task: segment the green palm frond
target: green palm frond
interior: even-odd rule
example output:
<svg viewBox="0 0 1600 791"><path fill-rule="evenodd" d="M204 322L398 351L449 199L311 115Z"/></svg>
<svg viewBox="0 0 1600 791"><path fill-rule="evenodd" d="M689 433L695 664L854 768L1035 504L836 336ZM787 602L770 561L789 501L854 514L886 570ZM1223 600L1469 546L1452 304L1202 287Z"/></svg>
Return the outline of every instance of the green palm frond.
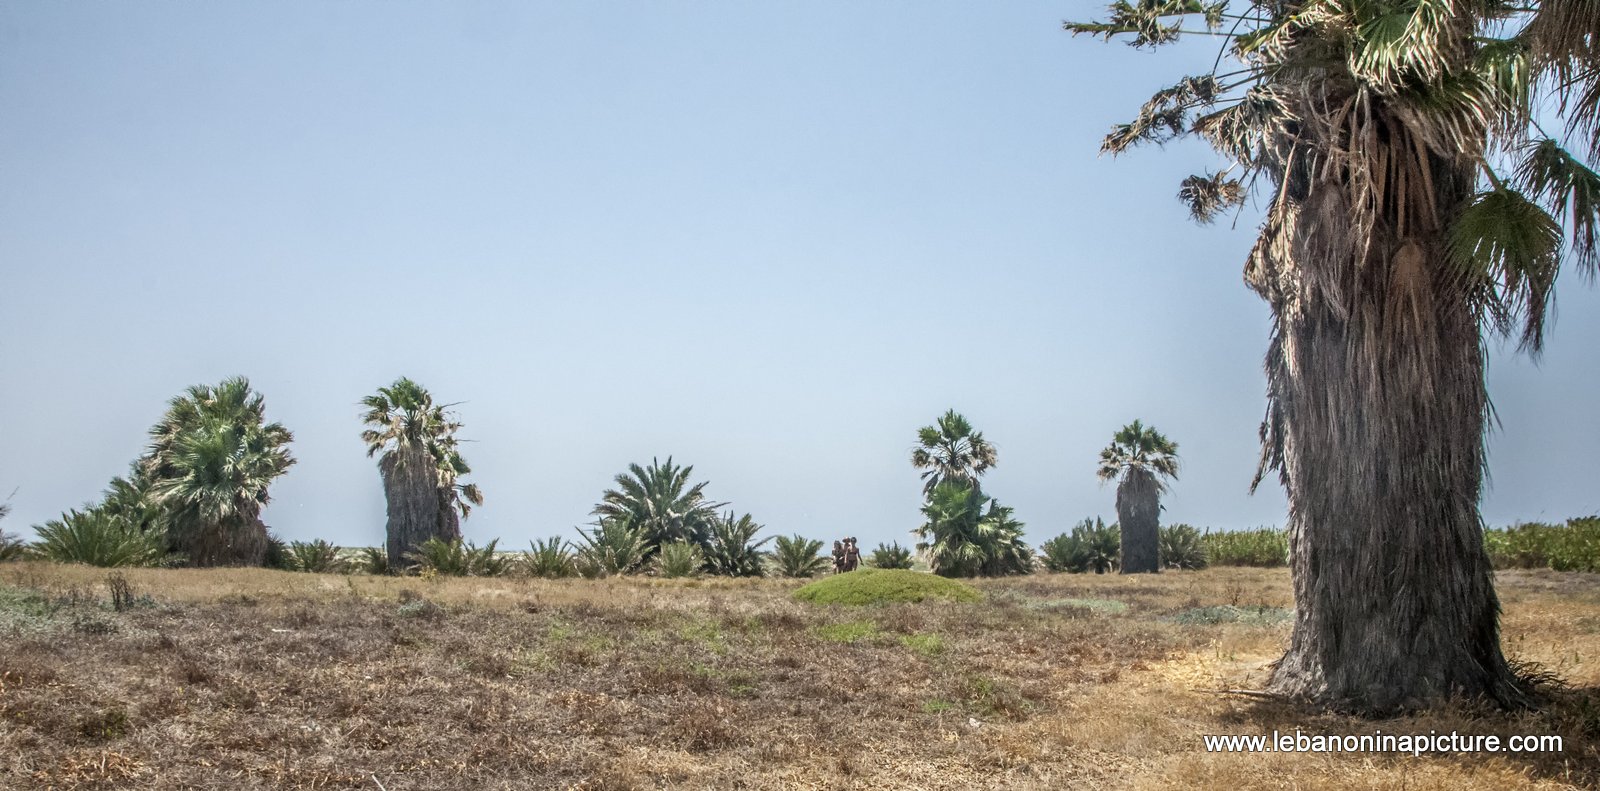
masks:
<svg viewBox="0 0 1600 791"><path fill-rule="evenodd" d="M1120 429L1114 436L1112 443L1101 451L1097 475L1102 482L1114 480L1133 470L1147 470L1162 477L1176 479L1178 472L1177 444L1151 427L1144 426L1138 419Z"/></svg>
<svg viewBox="0 0 1600 791"><path fill-rule="evenodd" d="M797 534L792 536L778 536L771 557L776 572L781 576L793 578L808 578L820 573L828 568L830 561L820 554L824 543L819 540L807 539Z"/></svg>
<svg viewBox="0 0 1600 791"><path fill-rule="evenodd" d="M590 530L579 529L582 544L578 548L575 562L578 573L587 578L604 577L631 573L639 569L649 557L648 547L643 531L624 520L603 518L594 523Z"/></svg>
<svg viewBox="0 0 1600 791"><path fill-rule="evenodd" d="M1502 321L1509 321L1520 315L1523 319L1522 345L1535 353L1541 348L1545 309L1559 269L1561 240L1560 223L1543 208L1513 188L1503 187L1479 195L1461 212L1451 228L1450 253L1452 261L1466 276L1483 285L1482 293L1491 294L1494 302L1505 308Z"/></svg>
<svg viewBox="0 0 1600 791"><path fill-rule="evenodd" d="M764 575L763 554L760 548L771 540L770 536L757 541L753 537L763 528L747 513L736 519L731 511L712 522L710 539L705 550L705 562L708 572L717 575L735 577L759 577Z"/></svg>
<svg viewBox="0 0 1600 791"><path fill-rule="evenodd" d="M576 573L573 554L566 544L556 537L543 540L536 540L530 543L530 550L523 553L523 564L528 576L553 579L569 577Z"/></svg>
<svg viewBox="0 0 1600 791"><path fill-rule="evenodd" d="M970 422L952 409L939 418L934 425L922 427L918 431L918 446L912 452L911 460L914 467L923 470L924 495L931 494L936 487L945 481L977 484L977 480L989 469L997 464L997 449L983 437L982 432L975 432Z"/></svg>
<svg viewBox="0 0 1600 791"><path fill-rule="evenodd" d="M591 514L603 520L620 521L642 530L648 554L653 554L661 544L677 541L689 541L705 548L709 543L712 524L717 519L717 509L727 504L709 501L704 492L709 482L688 485L694 466L677 466L670 457L663 463L654 458L648 467L630 463L627 472L615 478L616 488L605 490Z"/></svg>
<svg viewBox="0 0 1600 791"><path fill-rule="evenodd" d="M956 482L944 482L934 489L922 511L927 521L913 532L920 540L916 548L925 554L935 574L948 577L996 576L1027 573L1031 570L1032 552L1022 540L1023 524L1015 519L1011 509L988 497L975 487Z"/></svg>
<svg viewBox="0 0 1600 791"><path fill-rule="evenodd" d="M146 566L159 565L166 555L165 538L160 532L141 532L121 518L94 508L69 511L60 518L35 527L38 539L35 549L41 557L60 563L79 563L102 567Z"/></svg>

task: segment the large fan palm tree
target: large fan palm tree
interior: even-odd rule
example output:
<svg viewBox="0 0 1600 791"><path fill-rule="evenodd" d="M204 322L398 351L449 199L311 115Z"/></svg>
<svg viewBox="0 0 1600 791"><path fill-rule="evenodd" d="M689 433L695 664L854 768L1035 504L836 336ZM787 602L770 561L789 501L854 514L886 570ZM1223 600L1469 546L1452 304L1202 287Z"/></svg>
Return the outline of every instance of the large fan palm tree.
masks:
<svg viewBox="0 0 1600 791"><path fill-rule="evenodd" d="M235 376L215 386L196 385L171 401L167 413L150 431L152 442L131 482L114 480L107 506L130 526L144 532L156 521L148 506L157 506L171 549L185 556L191 566L261 565L267 549L268 532L259 515L270 500L269 486L295 462L288 450L293 435L279 423L266 423L263 397L252 390L247 379Z"/></svg>
<svg viewBox="0 0 1600 791"><path fill-rule="evenodd" d="M1223 46L1210 68L1157 93L1130 123L1115 127L1102 148L1111 152L1191 134L1204 138L1230 161L1222 171L1186 178L1179 195L1202 222L1242 204L1251 186L1263 188L1266 218L1245 267L1246 281L1266 300L1276 320L1266 362L1268 401L1260 476L1274 469L1287 490L1296 615L1290 646L1268 684L1277 693L1365 711L1395 710L1458 694L1481 695L1512 706L1526 699L1500 650L1498 612L1479 514L1489 403L1484 384L1485 333L1517 333L1524 347L1537 353L1559 266L1569 260L1589 274L1600 268L1600 176L1532 118L1540 90L1553 86L1572 135L1600 150L1596 87L1600 20L1592 0L1304 1L1118 0L1104 22L1066 24L1068 29L1151 47L1177 40L1188 30L1219 36Z"/></svg>
<svg viewBox="0 0 1600 791"><path fill-rule="evenodd" d="M1027 573L1031 568L1032 552L1022 540L1023 524L1014 518L1011 509L986 496L974 485L948 480L935 487L922 511L927 521L914 532L918 538L917 551L925 553L933 573L949 577L996 576Z"/></svg>
<svg viewBox="0 0 1600 791"><path fill-rule="evenodd" d="M371 457L380 453L379 468L383 480L387 507L386 548L391 568L402 568L406 554L433 538L449 543L461 538L460 519L470 515L471 507L483 504L483 494L477 485L460 480L471 471L460 452L456 432L463 426L446 411L451 404L436 405L427 389L403 376L362 401L367 410L362 419L367 428L361 434Z"/></svg>
<svg viewBox="0 0 1600 791"><path fill-rule="evenodd" d="M1101 451L1097 475L1102 482L1118 481L1116 504L1121 533L1122 573L1155 573L1160 570L1159 551L1159 529L1160 495L1166 491L1166 479L1176 479L1178 471L1177 445L1159 432L1137 420L1117 431L1110 445Z"/></svg>
<svg viewBox="0 0 1600 791"><path fill-rule="evenodd" d="M934 423L918 430L918 446L913 450L911 460L915 467L923 470L924 495L929 496L941 483L950 482L977 485L978 478L997 463L997 452L993 445L986 441L981 432L976 432L968 420L951 409Z"/></svg>
<svg viewBox="0 0 1600 791"><path fill-rule="evenodd" d="M717 510L727 504L709 501L703 492L708 482L688 484L694 466L677 466L670 456L663 464L654 458L648 467L630 463L627 473L615 476L616 489L606 489L591 514L605 520L615 520L642 531L648 553L655 553L661 544L685 540L708 550L712 527L717 518Z"/></svg>

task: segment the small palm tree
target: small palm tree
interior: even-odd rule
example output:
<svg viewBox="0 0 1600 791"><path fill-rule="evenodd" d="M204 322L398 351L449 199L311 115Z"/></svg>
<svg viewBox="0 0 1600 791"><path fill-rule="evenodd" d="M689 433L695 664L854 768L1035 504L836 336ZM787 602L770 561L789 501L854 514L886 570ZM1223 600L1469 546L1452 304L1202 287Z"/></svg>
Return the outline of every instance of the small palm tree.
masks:
<svg viewBox="0 0 1600 791"><path fill-rule="evenodd" d="M252 390L247 379L235 376L215 386L196 385L170 402L168 412L151 430L152 443L142 462L142 481L148 481L148 501L160 508L171 548L196 566L235 565L262 565L269 537L259 515L270 500L269 486L295 463L287 448L293 437L280 423L266 423L263 397ZM135 515L141 483L120 485L114 480L109 499L124 520Z"/></svg>
<svg viewBox="0 0 1600 791"><path fill-rule="evenodd" d="M981 432L975 432L967 419L952 409L939 418L935 424L921 428L918 433L918 446L913 450L911 460L915 467L923 470L924 495L929 496L939 484L947 481L970 484L976 487L978 478L997 463L997 450L985 440Z"/></svg>
<svg viewBox="0 0 1600 791"><path fill-rule="evenodd" d="M1099 575L1117 569L1120 552L1120 532L1117 525L1106 526L1101 518L1082 519L1068 534L1063 534L1041 544L1041 549L1046 567L1051 571L1081 573L1091 571Z"/></svg>
<svg viewBox="0 0 1600 791"><path fill-rule="evenodd" d="M37 555L56 562L84 564L103 567L146 566L159 564L166 554L165 537L158 532L140 532L123 519L93 508L82 511L68 511L58 520L52 520L35 528L39 540L36 546Z"/></svg>
<svg viewBox="0 0 1600 791"><path fill-rule="evenodd" d="M891 544L880 543L873 551L868 563L873 567L881 569L913 569L913 559L911 551L895 542Z"/></svg>
<svg viewBox="0 0 1600 791"><path fill-rule="evenodd" d="M1159 542L1161 563L1164 568L1193 570L1205 568L1208 562L1207 554L1199 530L1188 524L1178 524L1160 529Z"/></svg>
<svg viewBox="0 0 1600 791"><path fill-rule="evenodd" d="M543 540L535 540L530 543L530 550L523 552L523 566L529 576L555 579L568 577L575 573L574 559L566 544L556 537Z"/></svg>
<svg viewBox="0 0 1600 791"><path fill-rule="evenodd" d="M582 545L578 547L575 563L578 573L587 578L597 578L631 573L639 569L648 558L649 554L643 531L624 520L603 518L595 522L590 530L579 530Z"/></svg>
<svg viewBox="0 0 1600 791"><path fill-rule="evenodd" d="M1158 541L1159 531L1160 496L1166 489L1165 479L1176 479L1178 471L1177 445L1154 429L1136 420L1116 433L1111 444L1101 452L1098 473L1101 483L1120 479L1117 491L1116 507L1121 528L1122 573L1154 573L1160 570Z"/></svg>
<svg viewBox="0 0 1600 791"><path fill-rule="evenodd" d="M1027 573L1031 570L1032 552L1021 539L1024 525L1013 517L1012 509L985 495L975 487L955 482L946 482L935 488L923 510L927 521L915 531L919 541L917 551L925 553L933 573L949 577L992 576Z"/></svg>
<svg viewBox="0 0 1600 791"><path fill-rule="evenodd" d="M314 573L342 573L348 569L340 554L340 548L322 539L317 539L311 542L293 541L287 548L287 559L290 570Z"/></svg>
<svg viewBox="0 0 1600 791"><path fill-rule="evenodd" d="M828 568L830 561L820 554L824 543L819 540L807 539L797 534L792 536L778 536L771 556L775 569L781 576L793 578L809 578Z"/></svg>
<svg viewBox="0 0 1600 791"><path fill-rule="evenodd" d="M685 541L675 541L661 545L655 559L654 569L657 575L664 578L682 578L699 576L702 572L705 564L705 558L698 545Z"/></svg>
<svg viewBox="0 0 1600 791"><path fill-rule="evenodd" d="M369 457L382 453L379 463L387 502L387 552L391 567L400 568L407 552L433 537L448 542L461 538L460 519L469 516L472 507L483 504L483 494L476 484L465 483L460 479L472 472L459 451L460 441L455 435L463 426L446 411L450 405L436 405L428 389L403 376L390 385L363 399L365 429L360 436L367 445Z"/></svg>
<svg viewBox="0 0 1600 791"><path fill-rule="evenodd" d="M606 490L591 513L602 520L621 521L642 531L647 554L653 554L661 544L676 541L688 541L704 548L708 546L712 525L717 517L717 509L727 504L710 502L703 493L708 482L688 485L694 466L676 466L670 456L663 464L654 459L648 468L630 463L628 472L615 477L617 488Z"/></svg>
<svg viewBox="0 0 1600 791"><path fill-rule="evenodd" d="M757 541L753 537L763 528L747 513L736 519L731 511L712 523L709 544L705 552L706 569L712 574L733 577L759 577L764 575L761 547L771 540L770 536Z"/></svg>
<svg viewBox="0 0 1600 791"><path fill-rule="evenodd" d="M0 531L0 563L21 558L27 549L25 542L19 537ZM0 507L0 521L10 514L11 507L9 503L2 503Z"/></svg>

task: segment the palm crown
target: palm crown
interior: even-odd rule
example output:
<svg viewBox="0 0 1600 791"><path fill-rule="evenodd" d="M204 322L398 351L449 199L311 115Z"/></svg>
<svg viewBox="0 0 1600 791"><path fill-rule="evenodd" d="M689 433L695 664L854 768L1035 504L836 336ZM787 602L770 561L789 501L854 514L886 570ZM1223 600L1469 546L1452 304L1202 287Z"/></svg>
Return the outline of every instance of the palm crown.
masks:
<svg viewBox="0 0 1600 791"><path fill-rule="evenodd" d="M997 450L985 440L981 432L975 432L967 419L952 409L939 418L935 424L921 428L918 433L918 447L913 450L911 461L914 466L923 470L924 495L929 496L942 483L949 481L976 485L978 477L997 464Z"/></svg>
<svg viewBox="0 0 1600 791"><path fill-rule="evenodd" d="M1102 482L1115 480L1131 473L1149 473L1157 477L1158 485L1164 487L1159 478L1176 478L1178 473L1177 444L1154 429L1143 425L1141 421L1136 420L1118 431L1114 436L1111 444L1101 451L1097 474Z"/></svg>
<svg viewBox="0 0 1600 791"><path fill-rule="evenodd" d="M710 536L711 525L717 517L717 509L727 504L708 501L704 493L707 482L688 485L694 466L676 466L670 456L664 464L654 459L648 468L630 463L628 472L615 477L616 489L606 489L591 514L605 520L618 520L641 530L652 552L663 543L682 540L706 547Z"/></svg>
<svg viewBox="0 0 1600 791"><path fill-rule="evenodd" d="M483 494L476 484L464 484L459 480L472 471L459 451L459 439L454 435L463 425L450 417L446 410L451 404L435 405L429 390L403 376L388 387L380 387L377 393L363 398L362 403L367 409L362 421L369 427L360 436L367 444L369 457L382 452L397 465L421 452L432 462L438 488L448 496L463 517L468 516L472 506L483 504Z"/></svg>

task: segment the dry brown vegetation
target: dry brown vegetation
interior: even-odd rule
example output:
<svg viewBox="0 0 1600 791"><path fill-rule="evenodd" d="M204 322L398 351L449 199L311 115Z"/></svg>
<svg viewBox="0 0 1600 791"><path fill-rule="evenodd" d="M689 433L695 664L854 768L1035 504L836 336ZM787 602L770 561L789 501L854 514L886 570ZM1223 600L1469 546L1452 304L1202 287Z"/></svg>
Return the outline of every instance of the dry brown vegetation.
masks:
<svg viewBox="0 0 1600 791"><path fill-rule="evenodd" d="M351 577L252 570L129 570L115 610L105 570L37 563L0 565L0 786L8 788L528 788L1330 788L1480 789L1585 787L1600 781L1600 575L1528 571L1500 573L1507 652L1557 673L1573 688L1554 691L1542 712L1503 715L1465 705L1378 724L1210 690L1259 686L1288 635L1280 610L1291 605L1286 571L1231 568L1136 577L1053 575L979 582L985 601L839 609L800 604L788 595L798 583L754 580L543 580ZM1547 755L1381 755L1207 754L1199 735L1298 729L1313 733L1428 732L1562 734L1566 751ZM1196 609L1231 606L1241 621L1207 624Z"/></svg>

